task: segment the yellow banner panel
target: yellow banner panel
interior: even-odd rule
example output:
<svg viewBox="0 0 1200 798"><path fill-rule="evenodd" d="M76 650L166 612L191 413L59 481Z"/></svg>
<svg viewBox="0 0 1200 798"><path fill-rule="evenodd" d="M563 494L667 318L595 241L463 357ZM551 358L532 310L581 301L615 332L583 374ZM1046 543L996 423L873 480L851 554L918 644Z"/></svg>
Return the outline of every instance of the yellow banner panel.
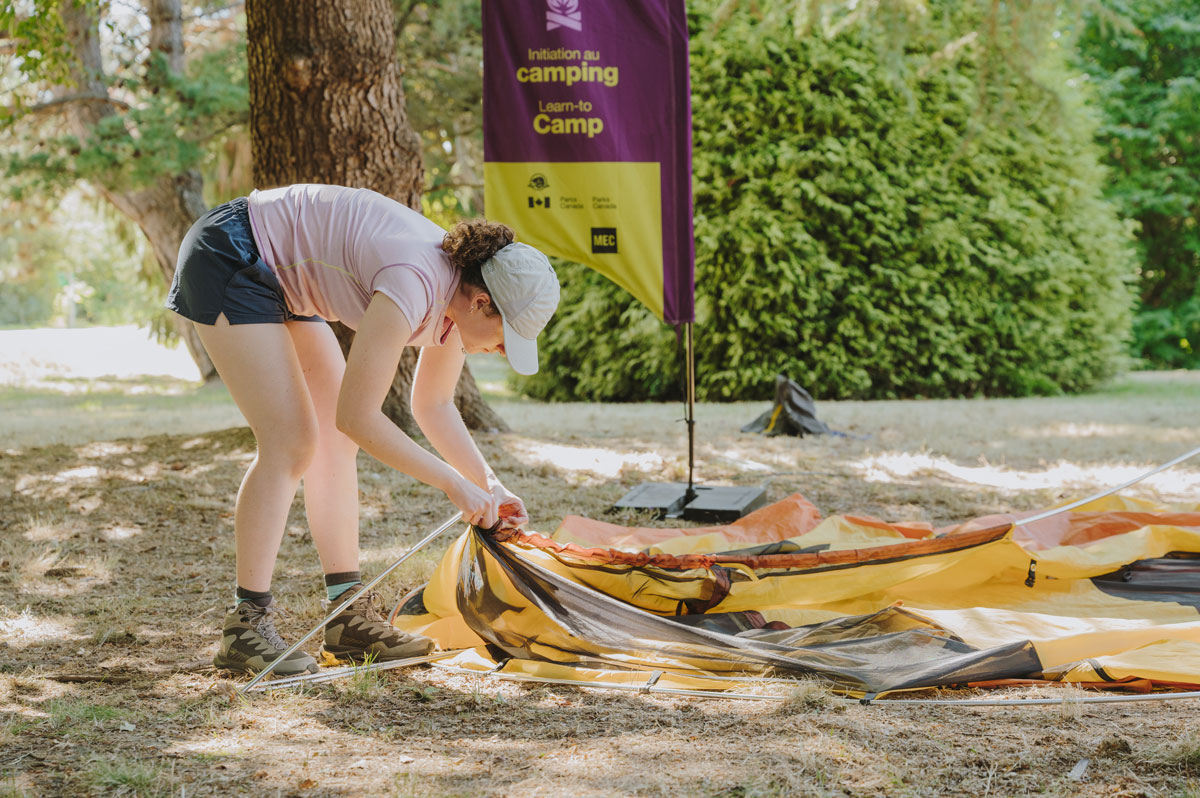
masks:
<svg viewBox="0 0 1200 798"><path fill-rule="evenodd" d="M519 240L550 254L590 266L618 284L662 319L664 308L662 222L659 163L618 162L576 163L525 163L491 162L485 164L485 201L488 219L513 226Z"/></svg>

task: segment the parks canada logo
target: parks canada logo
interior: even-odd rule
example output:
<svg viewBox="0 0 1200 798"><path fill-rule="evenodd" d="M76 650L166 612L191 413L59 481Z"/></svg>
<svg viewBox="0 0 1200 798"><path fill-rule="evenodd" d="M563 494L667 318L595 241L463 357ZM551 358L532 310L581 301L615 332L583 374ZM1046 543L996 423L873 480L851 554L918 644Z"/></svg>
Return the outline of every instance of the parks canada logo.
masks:
<svg viewBox="0 0 1200 798"><path fill-rule="evenodd" d="M579 0L547 0L548 9L546 14L547 26L547 32L563 27L578 31L582 31L581 13L579 9Z"/></svg>
<svg viewBox="0 0 1200 798"><path fill-rule="evenodd" d="M545 176L539 173L536 173L531 176L528 187L537 191L544 191L549 187L549 183ZM537 208L550 209L550 196L527 196L529 208Z"/></svg>

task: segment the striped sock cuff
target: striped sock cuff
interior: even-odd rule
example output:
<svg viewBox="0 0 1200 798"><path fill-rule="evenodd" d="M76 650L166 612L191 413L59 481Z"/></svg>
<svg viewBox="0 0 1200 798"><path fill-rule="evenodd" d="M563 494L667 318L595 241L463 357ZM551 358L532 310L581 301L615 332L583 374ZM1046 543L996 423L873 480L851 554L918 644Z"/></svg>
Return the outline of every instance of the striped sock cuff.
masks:
<svg viewBox="0 0 1200 798"><path fill-rule="evenodd" d="M327 592L327 596L330 601L334 600L348 589L361 581L361 571L349 571L326 574L324 579Z"/></svg>
<svg viewBox="0 0 1200 798"><path fill-rule="evenodd" d="M261 607L265 607L271 603L272 599L272 595L270 591L253 591L237 586L235 590L235 599L234 606L240 605L241 603L249 601L254 603Z"/></svg>

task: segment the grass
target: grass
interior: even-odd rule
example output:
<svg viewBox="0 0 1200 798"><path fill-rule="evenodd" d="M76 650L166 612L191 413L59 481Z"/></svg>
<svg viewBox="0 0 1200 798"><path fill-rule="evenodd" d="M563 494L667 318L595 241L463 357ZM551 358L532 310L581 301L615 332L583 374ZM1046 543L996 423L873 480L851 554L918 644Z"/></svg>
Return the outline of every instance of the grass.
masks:
<svg viewBox="0 0 1200 798"><path fill-rule="evenodd" d="M31 729L36 726L36 721L18 716L14 715L8 715L0 726L0 730L5 738L10 738L14 741L20 738Z"/></svg>
<svg viewBox="0 0 1200 798"><path fill-rule="evenodd" d="M128 711L114 706L92 704L82 700L72 699L55 699L46 703L47 723L51 729L86 734L103 725L127 716Z"/></svg>
<svg viewBox="0 0 1200 798"><path fill-rule="evenodd" d="M1195 794L1200 757L1194 735L1172 744L1194 719L1190 702L1022 708L889 710L831 702L821 685L800 683L785 705L622 694L497 682L430 669L359 673L342 683L233 701L223 676L207 669L232 583L232 507L254 444L223 388L136 382L0 389L0 436L8 450L0 465L0 768L0 794L231 795L823 795ZM772 500L801 491L827 514L855 510L895 519L948 523L989 512L1038 507L1103 486L1191 447L1200 436L1200 379L1195 375L1136 374L1087 396L1007 400L818 402L818 415L835 428L869 438L762 438L737 431L766 407L764 402L698 406L697 471L703 481L765 485ZM676 477L687 470L681 405L550 405L521 401L508 392L501 363L481 364L477 380L514 432L477 437L488 460L530 507L533 529L550 532L567 512L598 517L637 481ZM376 574L450 514L444 496L363 456L360 461L363 563ZM320 572L298 498L291 510L276 572L276 597L295 613L279 625L291 640L322 617ZM384 584L385 607L427 578L450 543L449 534L409 562ZM1200 464L1187 464L1140 488L1147 498L1195 503L1200 496ZM49 678L60 673L114 674L122 681L69 684ZM1128 754L1096 756L1097 741L1119 734L1129 742ZM1071 765L1092 757L1086 783L1064 783ZM625 515L622 523L661 523Z"/></svg>
<svg viewBox="0 0 1200 798"><path fill-rule="evenodd" d="M368 657L364 662L355 666L351 675L343 680L341 686L342 693L348 698L359 701L368 701L378 697L387 686L383 672L371 670L369 666L374 663L374 657Z"/></svg>
<svg viewBox="0 0 1200 798"><path fill-rule="evenodd" d="M1087 694L1085 690L1075 687L1065 686L1055 694L1062 700L1057 706L1060 719L1065 723L1079 723L1084 717L1087 710L1087 704L1082 700Z"/></svg>
<svg viewBox="0 0 1200 798"><path fill-rule="evenodd" d="M0 385L0 406L6 409L0 421L0 438L8 449L56 444L75 445L89 441L136 437L154 433L167 434L199 433L245 424L222 384L205 385L164 377L138 380L113 380L98 384L94 381L63 381L54 388L32 389Z"/></svg>
<svg viewBox="0 0 1200 798"><path fill-rule="evenodd" d="M1169 764L1182 767L1194 773L1200 770L1200 736L1194 731L1188 731L1183 737L1164 747L1159 753L1158 759L1164 764Z"/></svg>
<svg viewBox="0 0 1200 798"><path fill-rule="evenodd" d="M111 796L130 796L134 798L158 798L172 795L173 789L163 767L157 763L136 761L120 757L95 759L84 774L87 785L102 795Z"/></svg>
<svg viewBox="0 0 1200 798"><path fill-rule="evenodd" d="M10 774L0 774L0 798L29 798L33 794L24 788L17 785L14 776Z"/></svg>
<svg viewBox="0 0 1200 798"><path fill-rule="evenodd" d="M786 713L835 711L842 708L827 684L815 679L800 679L787 693L785 700L779 707L779 711Z"/></svg>

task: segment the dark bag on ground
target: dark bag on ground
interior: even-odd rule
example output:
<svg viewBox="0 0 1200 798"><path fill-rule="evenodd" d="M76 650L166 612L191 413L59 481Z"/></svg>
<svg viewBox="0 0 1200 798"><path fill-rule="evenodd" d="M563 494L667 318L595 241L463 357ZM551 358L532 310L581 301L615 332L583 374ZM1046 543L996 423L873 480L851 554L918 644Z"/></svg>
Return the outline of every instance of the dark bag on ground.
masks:
<svg viewBox="0 0 1200 798"><path fill-rule="evenodd" d="M759 432L769 436L784 435L800 436L833 433L830 428L816 417L815 404L810 394L794 381L782 375L776 376L775 398L773 407L751 422L740 429L744 432Z"/></svg>

